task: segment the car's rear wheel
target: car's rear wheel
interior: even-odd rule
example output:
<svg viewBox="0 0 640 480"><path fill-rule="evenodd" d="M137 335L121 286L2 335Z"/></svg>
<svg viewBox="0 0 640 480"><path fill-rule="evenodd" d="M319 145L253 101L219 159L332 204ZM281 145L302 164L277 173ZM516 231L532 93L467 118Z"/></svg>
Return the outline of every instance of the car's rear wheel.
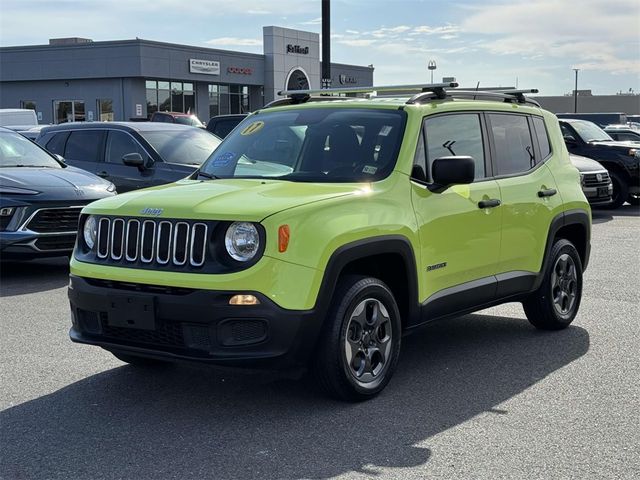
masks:
<svg viewBox="0 0 640 480"><path fill-rule="evenodd" d="M579 255L574 245L566 239L560 239L553 245L550 255L550 266L544 274L543 280L539 289L528 297L523 303L525 313L531 324L540 329L549 330L557 330L565 328L573 321L578 311L581 300L582 290L582 263Z"/></svg>
<svg viewBox="0 0 640 480"><path fill-rule="evenodd" d="M612 197L612 201L609 208L616 209L623 205L628 198L628 187L627 183L623 177L619 173L615 172L610 172L610 176L612 181L613 189Z"/></svg>
<svg viewBox="0 0 640 480"><path fill-rule="evenodd" d="M640 205L640 195L636 194L629 194L627 198L627 202L631 205L636 206Z"/></svg>
<svg viewBox="0 0 640 480"><path fill-rule="evenodd" d="M313 360L312 368L320 386L330 395L341 400L360 401L374 397L387 385L396 367L400 350L401 336L401 327L400 316L396 302L390 289L379 279L361 276L348 276L339 281Z"/></svg>

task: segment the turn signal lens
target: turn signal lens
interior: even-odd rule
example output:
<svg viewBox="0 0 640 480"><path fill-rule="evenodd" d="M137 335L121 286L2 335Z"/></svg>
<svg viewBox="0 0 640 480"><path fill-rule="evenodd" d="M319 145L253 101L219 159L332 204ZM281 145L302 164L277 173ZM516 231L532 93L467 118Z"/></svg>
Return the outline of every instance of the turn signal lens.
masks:
<svg viewBox="0 0 640 480"><path fill-rule="evenodd" d="M229 305L257 305L261 303L258 298L253 295L238 294L231 297L229 301Z"/></svg>
<svg viewBox="0 0 640 480"><path fill-rule="evenodd" d="M290 238L290 229L288 225L280 225L278 232L278 249L281 254L287 250Z"/></svg>

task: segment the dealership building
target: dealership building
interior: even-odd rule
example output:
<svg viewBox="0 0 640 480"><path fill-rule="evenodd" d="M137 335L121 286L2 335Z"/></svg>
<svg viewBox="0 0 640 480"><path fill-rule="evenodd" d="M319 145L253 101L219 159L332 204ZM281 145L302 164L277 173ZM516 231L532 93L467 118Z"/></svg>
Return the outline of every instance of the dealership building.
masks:
<svg viewBox="0 0 640 480"><path fill-rule="evenodd" d="M0 47L0 108L30 108L36 110L40 124L61 123L70 121L119 120L144 120L155 111L192 112L204 121L213 115L254 111L277 97L277 92L284 89L321 88L320 40L316 33L269 26L263 28L263 54L257 54L174 44L139 39L95 42L79 38L51 39L48 45ZM369 86L373 84L373 66L360 66L331 63L332 86Z"/></svg>

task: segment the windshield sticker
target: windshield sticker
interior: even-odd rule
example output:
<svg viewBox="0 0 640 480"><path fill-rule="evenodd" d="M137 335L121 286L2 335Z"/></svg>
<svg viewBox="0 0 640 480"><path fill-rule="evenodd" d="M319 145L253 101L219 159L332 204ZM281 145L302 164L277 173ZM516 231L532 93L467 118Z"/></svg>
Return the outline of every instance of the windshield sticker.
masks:
<svg viewBox="0 0 640 480"><path fill-rule="evenodd" d="M369 174L374 174L376 173L378 168L374 166L371 166L367 165L362 169L362 173Z"/></svg>
<svg viewBox="0 0 640 480"><path fill-rule="evenodd" d="M235 157L235 154L231 152L226 152L214 158L213 162L213 166L216 167L224 167L228 165L232 162Z"/></svg>
<svg viewBox="0 0 640 480"><path fill-rule="evenodd" d="M258 132L259 131L264 127L264 122L262 121L255 121L242 130L241 135L245 136L247 135L251 135Z"/></svg>

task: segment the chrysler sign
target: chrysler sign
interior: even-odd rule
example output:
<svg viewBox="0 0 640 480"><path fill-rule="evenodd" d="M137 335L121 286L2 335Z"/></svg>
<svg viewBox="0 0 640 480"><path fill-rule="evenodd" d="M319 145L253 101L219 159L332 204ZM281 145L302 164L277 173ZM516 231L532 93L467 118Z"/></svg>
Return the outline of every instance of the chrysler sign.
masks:
<svg viewBox="0 0 640 480"><path fill-rule="evenodd" d="M220 62L216 61L196 59L189 59L189 72L194 73L212 75L220 75Z"/></svg>

